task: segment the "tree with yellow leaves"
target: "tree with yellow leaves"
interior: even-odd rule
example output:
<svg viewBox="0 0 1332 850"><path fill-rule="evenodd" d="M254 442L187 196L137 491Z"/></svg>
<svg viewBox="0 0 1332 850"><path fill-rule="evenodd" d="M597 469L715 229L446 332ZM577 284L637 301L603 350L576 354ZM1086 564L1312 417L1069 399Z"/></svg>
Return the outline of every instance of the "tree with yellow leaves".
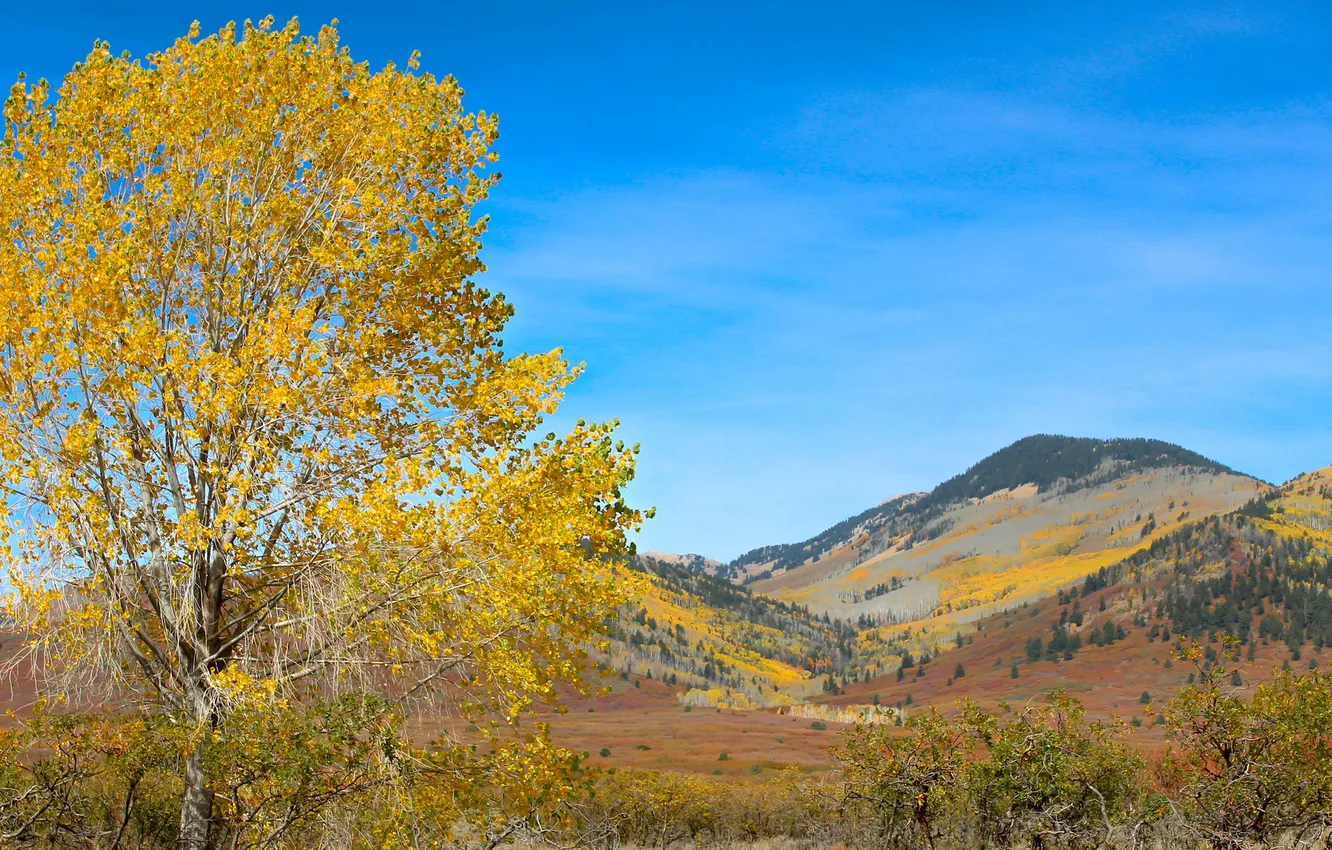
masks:
<svg viewBox="0 0 1332 850"><path fill-rule="evenodd" d="M485 219L474 211L495 184L495 116L464 111L458 83L391 66L377 72L353 60L331 26L311 37L267 21L200 37L198 29L140 63L98 44L53 93L45 82L15 85L5 105L0 160L0 216L9 235L0 245L0 473L11 543L3 553L15 593L8 609L31 637L28 652L49 691L86 697L100 686L190 719L199 745L185 756L180 845L206 847L213 804L203 751L238 702L380 688L398 697L441 700L468 717L487 712L512 724L559 682L578 679L578 648L597 637L620 596L613 560L640 517L620 496L633 471L634 452L613 441L612 426L581 423L563 438L536 432L577 372L559 354L507 355L500 337L512 307L475 283Z"/></svg>

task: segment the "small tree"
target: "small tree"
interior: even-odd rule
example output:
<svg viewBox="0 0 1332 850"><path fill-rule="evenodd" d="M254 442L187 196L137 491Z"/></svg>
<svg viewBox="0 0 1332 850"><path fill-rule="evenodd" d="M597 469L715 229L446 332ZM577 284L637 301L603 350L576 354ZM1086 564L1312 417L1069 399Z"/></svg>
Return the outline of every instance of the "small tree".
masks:
<svg viewBox="0 0 1332 850"><path fill-rule="evenodd" d="M1245 701L1224 685L1227 677L1221 667L1215 667L1171 699L1165 715L1172 746L1162 764L1162 782L1174 795L1188 828L1216 848L1239 848L1287 834L1299 843L1328 826L1328 812L1332 807L1332 677L1313 672L1300 676L1280 670L1273 682L1256 687L1251 701Z"/></svg>
<svg viewBox="0 0 1332 850"><path fill-rule="evenodd" d="M940 819L948 804L948 798L956 792L969 747L964 732L931 708L925 713L912 718L906 724L907 734L894 733L888 726L876 724L858 726L845 734L843 746L834 753L845 773L845 803L866 808L874 819L880 834L889 841L913 844L918 841L931 850L940 836Z"/></svg>
<svg viewBox="0 0 1332 850"><path fill-rule="evenodd" d="M1029 662L1034 663L1038 661L1042 658L1044 652L1043 643L1040 637L1034 636L1028 640L1026 650L1027 658Z"/></svg>
<svg viewBox="0 0 1332 850"><path fill-rule="evenodd" d="M1135 836L1145 822L1142 792L1145 764L1140 756L1116 737L1120 730L1099 722L1087 722L1081 703L1057 690L1042 702L1015 714L990 714L966 704L963 715L970 734L986 747L987 757L970 764L966 778L971 804L985 841L1007 847L1024 841L1035 847L1053 844L1069 847L1112 846L1119 832Z"/></svg>
<svg viewBox="0 0 1332 850"><path fill-rule="evenodd" d="M963 664L959 662L955 665L954 679L961 678L965 676L965 672Z"/></svg>

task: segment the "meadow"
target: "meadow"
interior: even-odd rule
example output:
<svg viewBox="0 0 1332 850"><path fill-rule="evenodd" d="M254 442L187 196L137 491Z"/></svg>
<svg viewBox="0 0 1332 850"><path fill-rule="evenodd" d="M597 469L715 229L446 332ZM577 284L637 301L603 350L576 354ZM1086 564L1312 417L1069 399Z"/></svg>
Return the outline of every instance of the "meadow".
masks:
<svg viewBox="0 0 1332 850"><path fill-rule="evenodd" d="M941 848L1244 848L1318 845L1332 832L1332 675L1281 671L1242 694L1221 665L1205 670L1201 649L1190 649L1198 677L1164 705L1164 747L1139 748L1128 724L1090 719L1080 701L1058 690L1028 703L987 709L966 699L950 715L928 708L897 724L858 725L839 730L775 715L746 718L756 742L716 754L710 774L653 768L645 745L637 766L611 765L574 755L540 784L505 782L514 768L498 750L474 763L489 780L461 791L454 775L464 764L444 746L413 747L381 701L344 699L309 711L263 709L240 715L207 764L216 789L214 837L225 847L343 847L347 846L568 847ZM176 845L175 818L183 788L176 765L181 732L143 718L38 714L5 731L0 774L0 830L15 846L167 848ZM823 769L760 759L772 741L787 738L826 741L831 762ZM669 732L659 745L668 752L680 746Z"/></svg>

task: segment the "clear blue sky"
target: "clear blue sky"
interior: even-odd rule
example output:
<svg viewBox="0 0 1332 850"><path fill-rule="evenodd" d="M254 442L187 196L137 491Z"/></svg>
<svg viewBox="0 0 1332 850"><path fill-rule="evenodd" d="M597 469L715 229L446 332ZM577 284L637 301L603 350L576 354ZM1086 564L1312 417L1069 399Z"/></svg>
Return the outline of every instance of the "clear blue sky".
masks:
<svg viewBox="0 0 1332 850"><path fill-rule="evenodd" d="M510 344L535 350L560 345L589 368L566 402L567 418L621 418L625 437L645 446L633 499L660 509L639 545L729 558L752 546L801 538L900 491L928 488L1010 441L1033 432L1167 438L1273 482L1332 461L1332 7L1325 3L1171 6L1161 3L588 4L512 3L68 3L55 1L0 9L0 76L60 77L100 37L137 55L165 46L197 16L207 31L232 18L297 15L309 29L336 16L352 53L377 65L421 49L426 69L461 79L472 107L500 113L503 181L492 205L488 284L509 294L518 309Z"/></svg>

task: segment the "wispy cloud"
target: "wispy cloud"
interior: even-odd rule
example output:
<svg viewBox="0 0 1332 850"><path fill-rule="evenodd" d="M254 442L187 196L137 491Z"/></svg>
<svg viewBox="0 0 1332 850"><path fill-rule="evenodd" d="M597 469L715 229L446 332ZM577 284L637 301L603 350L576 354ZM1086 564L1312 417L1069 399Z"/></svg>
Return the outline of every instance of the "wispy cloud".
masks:
<svg viewBox="0 0 1332 850"><path fill-rule="evenodd" d="M1319 447L1332 451L1332 429L1309 420L1307 407L1332 394L1332 348L1308 320L1332 315L1332 241L1324 192L1332 176L1332 117L1314 109L1156 122L1032 106L1017 98L940 90L896 94L831 96L808 108L786 138L787 169L689 171L516 204L525 219L489 257L495 279L519 303L519 339L569 341L571 355L592 362L592 382L572 395L570 408L625 409L626 429L648 445L638 493L664 510L643 539L651 547L700 549L724 557L765 540L797 536L901 490L930 484L1029 430L1189 437L1224 461L1278 479L1312 463ZM1248 438L1257 421L1290 419L1289 398L1300 398L1304 445L1282 447Z"/></svg>

